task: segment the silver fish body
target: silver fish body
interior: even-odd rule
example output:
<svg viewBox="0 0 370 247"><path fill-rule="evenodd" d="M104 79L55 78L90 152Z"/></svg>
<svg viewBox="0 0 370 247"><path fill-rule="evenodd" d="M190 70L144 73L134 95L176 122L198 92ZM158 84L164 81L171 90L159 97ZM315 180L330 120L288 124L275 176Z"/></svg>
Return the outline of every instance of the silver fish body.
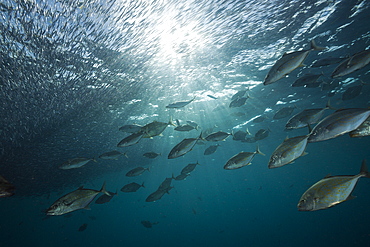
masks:
<svg viewBox="0 0 370 247"><path fill-rule="evenodd" d="M99 156L99 158L103 159L112 160L117 160L120 156L125 155L127 154L125 154L115 150L112 151L108 152L107 152Z"/></svg>
<svg viewBox="0 0 370 247"><path fill-rule="evenodd" d="M345 109L339 110L331 114L319 122L312 130L308 139L308 142L316 142L331 139L344 134L352 131L358 128L370 115L370 109L356 108L349 108Z"/></svg>
<svg viewBox="0 0 370 247"><path fill-rule="evenodd" d="M277 147L270 157L269 163L268 164L268 168L275 168L283 166L292 162L301 156L305 154L305 151L307 144L308 135L304 136L301 136L290 138L285 139L284 142Z"/></svg>
<svg viewBox="0 0 370 247"><path fill-rule="evenodd" d="M95 159L85 158L76 158L69 160L65 162L61 165L60 164L59 169L66 170L70 169L74 169L79 168L85 165L89 162L92 161L96 161Z"/></svg>
<svg viewBox="0 0 370 247"><path fill-rule="evenodd" d="M136 144L140 141L144 134L145 133L139 132L138 132L130 135L121 140L117 145L117 147L125 147L130 146Z"/></svg>
<svg viewBox="0 0 370 247"><path fill-rule="evenodd" d="M137 167L133 169L126 173L126 176L131 177L139 176L140 175L146 171L150 171L150 168Z"/></svg>
<svg viewBox="0 0 370 247"><path fill-rule="evenodd" d="M351 73L364 67L370 63L370 48L369 50L365 50L354 55L345 60L341 63L338 66L333 72L331 76L333 78L335 78L347 75Z"/></svg>
<svg viewBox="0 0 370 247"><path fill-rule="evenodd" d="M207 135L204 139L208 141L212 141L216 142L219 141L223 141L229 136L233 134L221 131L217 131L219 132L210 133L212 134Z"/></svg>
<svg viewBox="0 0 370 247"><path fill-rule="evenodd" d="M61 215L78 210L83 208L88 209L90 204L95 198L98 194L103 193L110 195L105 188L105 182L102 187L100 191L89 189L85 189L82 187L74 191L63 196L53 203L46 212L47 215Z"/></svg>
<svg viewBox="0 0 370 247"><path fill-rule="evenodd" d="M350 176L335 176L327 177L319 181L310 187L301 197L297 206L299 211L314 211L328 208L350 199L352 198L351 194L357 183L359 178L364 177L370 178L370 175L367 170L365 162L363 160L360 173L358 175Z"/></svg>
<svg viewBox="0 0 370 247"><path fill-rule="evenodd" d="M255 152L241 152L235 155L228 160L224 166L224 169L229 170L238 169L251 164L251 162L256 154L259 154L264 155L259 149L257 145L257 148Z"/></svg>
<svg viewBox="0 0 370 247"><path fill-rule="evenodd" d="M182 156L191 151L197 142L199 140L200 136L196 138L186 138L181 141L181 142L174 146L168 155L168 159L173 159Z"/></svg>
<svg viewBox="0 0 370 247"><path fill-rule="evenodd" d="M311 125L319 122L323 115L323 114L328 107L324 107L326 108L306 109L290 118L285 126L286 129L296 129L306 127L309 125Z"/></svg>
<svg viewBox="0 0 370 247"><path fill-rule="evenodd" d="M166 108L181 108L189 104L193 101L195 100L195 96L194 98L188 101L184 101L172 103L166 106Z"/></svg>
<svg viewBox="0 0 370 247"><path fill-rule="evenodd" d="M284 77L300 66L302 66L304 61L308 55L312 50L321 50L325 49L317 46L313 40L310 42L311 48L308 50L297 51L289 53L285 53L280 59L278 59L269 71L263 82L264 85L268 85L273 83Z"/></svg>

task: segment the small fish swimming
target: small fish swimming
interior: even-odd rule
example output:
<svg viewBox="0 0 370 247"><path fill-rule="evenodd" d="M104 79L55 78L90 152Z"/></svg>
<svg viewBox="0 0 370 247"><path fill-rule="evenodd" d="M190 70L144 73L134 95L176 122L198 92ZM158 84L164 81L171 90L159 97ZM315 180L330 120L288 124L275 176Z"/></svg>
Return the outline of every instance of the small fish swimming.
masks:
<svg viewBox="0 0 370 247"><path fill-rule="evenodd" d="M240 97L242 98L237 98L234 100L229 104L229 108L234 108L242 106L246 103L246 100L250 97Z"/></svg>
<svg viewBox="0 0 370 247"><path fill-rule="evenodd" d="M216 145L212 145L205 149L204 154L205 155L210 155L216 152L216 151L218 147L219 146L221 145L217 144Z"/></svg>
<svg viewBox="0 0 370 247"><path fill-rule="evenodd" d="M133 182L128 184L127 184L120 189L123 192L128 192L126 193L132 192L136 192L139 188L143 187L144 189L145 187L143 182L141 185L137 183Z"/></svg>
<svg viewBox="0 0 370 247"><path fill-rule="evenodd" d="M306 127L309 125L315 124L319 122L322 117L325 110L330 109L335 109L330 106L330 101L328 101L328 102L324 108L306 109L290 118L286 124L285 127L287 129L296 129Z"/></svg>
<svg viewBox="0 0 370 247"><path fill-rule="evenodd" d="M168 125L177 126L172 122L172 118L171 117L168 123L154 121L142 127L141 132L144 133L143 138L152 138L152 137L161 135Z"/></svg>
<svg viewBox="0 0 370 247"><path fill-rule="evenodd" d="M86 230L86 229L88 225L89 224L85 223L79 227L78 231L81 232L85 230Z"/></svg>
<svg viewBox="0 0 370 247"><path fill-rule="evenodd" d="M171 186L171 183L174 178L175 180L175 178L172 173L172 177L168 178L165 178L165 179L159 186L157 190L160 191L166 191L170 190Z"/></svg>
<svg viewBox="0 0 370 247"><path fill-rule="evenodd" d="M286 138L283 143L278 146L272 154L269 161L268 166L269 169L280 167L285 165L291 163L298 158L306 154L305 151L307 144L308 135L304 136L299 136L291 138Z"/></svg>
<svg viewBox="0 0 370 247"><path fill-rule="evenodd" d="M260 115L262 116L259 116L255 118L251 121L253 121L253 123L259 123L263 122L266 118L267 117Z"/></svg>
<svg viewBox="0 0 370 247"><path fill-rule="evenodd" d="M233 134L221 131L217 131L219 132L215 132L208 135L204 138L203 139L207 141L211 141L215 142L219 141L223 141L229 136Z"/></svg>
<svg viewBox="0 0 370 247"><path fill-rule="evenodd" d="M341 109L331 114L319 122L312 130L308 139L308 142L315 142L322 141L334 138L352 131L358 128L370 115L370 109L356 108L349 108L345 109Z"/></svg>
<svg viewBox="0 0 370 247"><path fill-rule="evenodd" d="M132 124L128 125L125 125L119 128L119 132L120 131L128 133L136 133L140 131L143 126L136 124Z"/></svg>
<svg viewBox="0 0 370 247"><path fill-rule="evenodd" d="M270 132L271 132L269 128L267 129L262 129L258 130L254 137L256 141L262 140L268 137L269 133Z"/></svg>
<svg viewBox="0 0 370 247"><path fill-rule="evenodd" d="M74 169L79 168L85 165L89 162L91 161L98 162L93 158L75 158L70 160L69 160L65 162L61 165L60 164L59 169L66 170L70 169Z"/></svg>
<svg viewBox="0 0 370 247"><path fill-rule="evenodd" d="M238 130L237 132L233 133L233 140L238 141L246 140L245 139L247 135L247 132L245 131Z"/></svg>
<svg viewBox="0 0 370 247"><path fill-rule="evenodd" d="M329 58L325 58L317 60L310 66L312 67L321 67L330 65L339 63L346 59L345 57L327 57Z"/></svg>
<svg viewBox="0 0 370 247"><path fill-rule="evenodd" d="M269 71L263 82L264 85L268 85L273 83L279 80L287 75L297 68L304 65L303 64L303 63L306 58L311 51L315 50L320 51L318 50L322 50L326 49L322 47L318 47L315 43L314 40L311 40L310 45L310 49L286 53L279 59L278 59Z"/></svg>
<svg viewBox="0 0 370 247"><path fill-rule="evenodd" d="M219 99L217 97L210 95L206 95L209 97L213 99Z"/></svg>
<svg viewBox="0 0 370 247"><path fill-rule="evenodd" d="M146 199L146 202L154 202L162 198L165 193L169 194L169 191L173 188L171 187L170 187L166 190L158 190L149 195Z"/></svg>
<svg viewBox="0 0 370 247"><path fill-rule="evenodd" d="M143 156L147 158L153 159L161 155L160 153L150 152L146 152L148 153L144 153Z"/></svg>
<svg viewBox="0 0 370 247"><path fill-rule="evenodd" d="M364 67L370 63L370 48L369 50L365 50L354 55L348 58L338 65L336 69L335 69L330 77L335 78L347 75Z"/></svg>
<svg viewBox="0 0 370 247"><path fill-rule="evenodd" d="M311 87L309 86L317 82L317 80L324 74L307 74L297 79L292 85L292 87L302 87L304 86Z"/></svg>
<svg viewBox="0 0 370 247"><path fill-rule="evenodd" d="M238 169L251 164L251 162L256 154L266 155L259 150L258 145L255 152L241 152L232 157L228 160L224 166L224 169L229 170Z"/></svg>
<svg viewBox="0 0 370 247"><path fill-rule="evenodd" d="M189 104L193 101L194 101L196 97L194 95L194 98L188 101L177 102L167 105L166 108L181 108Z"/></svg>
<svg viewBox="0 0 370 247"><path fill-rule="evenodd" d="M191 174L181 174L183 173L180 174L174 178L174 179L178 181L183 180L184 180Z"/></svg>
<svg viewBox="0 0 370 247"><path fill-rule="evenodd" d="M193 163L189 164L182 169L181 174L185 174L189 175L195 168L197 165L201 165L198 162L198 161L195 163Z"/></svg>
<svg viewBox="0 0 370 247"><path fill-rule="evenodd" d="M361 93L363 86L365 83L362 82L361 85L354 86L348 87L342 95L342 99L343 101L350 100L356 97Z"/></svg>
<svg viewBox="0 0 370 247"><path fill-rule="evenodd" d="M157 224L160 222L155 222L145 221L141 221L141 223L144 227L148 228L152 228L152 226Z"/></svg>
<svg viewBox="0 0 370 247"><path fill-rule="evenodd" d="M289 107L285 107L278 110L273 117L274 120L275 118L275 120L284 118L290 116L296 107L294 105L293 107L287 106Z"/></svg>
<svg viewBox="0 0 370 247"><path fill-rule="evenodd" d="M14 185L13 185L6 180L5 178L0 175L0 198L3 197L8 197L14 195L14 191L15 189Z"/></svg>
<svg viewBox="0 0 370 247"><path fill-rule="evenodd" d="M138 176L140 175L147 170L148 171L150 171L150 168L137 167L133 169L126 173L126 176L131 177Z"/></svg>
<svg viewBox="0 0 370 247"><path fill-rule="evenodd" d="M47 209L46 214L49 215L61 215L81 209L89 209L90 203L94 200L97 195L101 193L105 193L106 195L110 195L105 188L105 181L103 185L99 191L90 189L85 189L81 187L74 191L63 196L57 200Z"/></svg>
<svg viewBox="0 0 370 247"><path fill-rule="evenodd" d="M231 101L233 101L239 98L242 98L245 94L247 91L248 90L240 90L232 96Z"/></svg>
<svg viewBox="0 0 370 247"><path fill-rule="evenodd" d="M117 145L117 147L125 147L130 146L136 144L140 141L144 134L145 133L140 132L136 132L138 133L134 133L121 140Z"/></svg>
<svg viewBox="0 0 370 247"><path fill-rule="evenodd" d="M361 177L365 177L370 178L370 175L367 169L365 160L363 160L360 172L358 175L346 176L330 176L323 179L319 181L310 187L301 197L297 206L299 211L314 211L329 208L340 203L348 200L353 198L352 193L358 181Z"/></svg>
<svg viewBox="0 0 370 247"><path fill-rule="evenodd" d="M97 198L97 201L96 199L95 204L104 204L110 202L111 199L116 195L117 195L117 190L116 193L110 192L107 193L111 194L109 196L105 194L104 194Z"/></svg>
<svg viewBox="0 0 370 247"><path fill-rule="evenodd" d="M181 142L174 146L168 155L168 159L173 159L182 156L191 151L197 142L200 138L202 134L200 134L200 136L196 138L186 138L181 141Z"/></svg>
<svg viewBox="0 0 370 247"><path fill-rule="evenodd" d="M190 131L194 129L198 129L193 126L189 124L185 124L183 125L178 125L178 126L174 128L174 130L179 131Z"/></svg>
<svg viewBox="0 0 370 247"><path fill-rule="evenodd" d="M118 151L114 150L113 151L107 152L99 156L99 158L109 160L118 160L119 157L123 155L127 157L126 153L122 153Z"/></svg>

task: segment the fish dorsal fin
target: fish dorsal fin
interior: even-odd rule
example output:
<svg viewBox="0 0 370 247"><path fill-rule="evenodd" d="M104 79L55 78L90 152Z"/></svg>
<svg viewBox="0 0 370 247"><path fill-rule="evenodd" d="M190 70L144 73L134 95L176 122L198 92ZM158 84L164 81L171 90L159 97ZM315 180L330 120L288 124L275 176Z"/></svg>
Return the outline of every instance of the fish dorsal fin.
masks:
<svg viewBox="0 0 370 247"><path fill-rule="evenodd" d="M325 176L324 179L326 179L332 177L331 174L329 174Z"/></svg>
<svg viewBox="0 0 370 247"><path fill-rule="evenodd" d="M289 139L289 136L286 136L284 140L285 141Z"/></svg>
<svg viewBox="0 0 370 247"><path fill-rule="evenodd" d="M356 196L353 196L351 193L346 199L346 201L351 200L356 198Z"/></svg>

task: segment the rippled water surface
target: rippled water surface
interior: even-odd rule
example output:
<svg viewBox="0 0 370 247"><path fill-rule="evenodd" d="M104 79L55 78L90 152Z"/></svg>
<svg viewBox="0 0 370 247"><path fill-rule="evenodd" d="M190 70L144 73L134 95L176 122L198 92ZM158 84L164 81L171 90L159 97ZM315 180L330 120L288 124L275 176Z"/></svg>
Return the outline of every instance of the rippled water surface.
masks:
<svg viewBox="0 0 370 247"><path fill-rule="evenodd" d="M121 1L25 0L19 1L1 0L0 8L0 174L16 186L14 197L1 198L1 229L3 246L279 246L366 246L370 239L367 209L370 202L370 179L361 178L353 193L357 198L328 209L312 212L298 212L297 204L302 194L312 185L327 175L354 175L359 173L362 159L369 159L369 137L353 138L345 135L326 141L308 144L306 154L293 163L280 168L268 169L269 156L285 138L308 134L309 129L285 130L287 119L305 109L325 107L328 101L333 108L368 108L370 103L369 65L343 77L332 79L331 75L337 64L320 67L311 66L315 61L325 58L346 58L370 48L370 3L366 1L227 1L147 1L133 0ZM56 199L80 187L99 190L105 180L109 191L119 193L107 204L91 204L91 211L81 210L60 216L46 216L45 211ZM167 159L171 149L184 138L195 138L209 131L234 133L247 130L253 135L262 128L269 131L268 137L253 143L237 141L231 136L220 142L216 152L205 156L203 150L217 143L205 141L194 146L192 151L176 159ZM118 130L121 126L135 123L143 126L154 121L167 122L171 120L177 125L192 121L199 125L199 129L186 132L177 131L170 124L161 135L142 139L137 144L127 147L117 147L117 143L130 134ZM287 76L269 85L262 84L270 69L284 53L310 49L311 39L326 50L311 51L302 65ZM172 181L173 188L155 203L144 201L166 177L177 176L186 165L198 161L200 165L183 181ZM251 165L237 170L222 169L228 159L241 151L254 152L257 146L266 156L256 155ZM307 74L321 74L318 87L291 87L295 80ZM77 169L63 170L57 168L63 163L77 157L95 158L97 160ZM239 107L229 107L233 94L246 89L246 103ZM117 150L128 155L113 161L98 158L102 153ZM120 188L133 181L146 186L133 193L120 192ZM286 106L294 107L292 115L274 120L276 112ZM129 170L138 166L151 170L137 177L124 176ZM349 87L362 85L361 93L347 99L342 96ZM193 100L190 104L178 109L166 108L171 103ZM154 160L142 156L146 152L161 153ZM253 120L260 116L265 118L261 123ZM330 109L325 111L325 117L334 111Z"/></svg>

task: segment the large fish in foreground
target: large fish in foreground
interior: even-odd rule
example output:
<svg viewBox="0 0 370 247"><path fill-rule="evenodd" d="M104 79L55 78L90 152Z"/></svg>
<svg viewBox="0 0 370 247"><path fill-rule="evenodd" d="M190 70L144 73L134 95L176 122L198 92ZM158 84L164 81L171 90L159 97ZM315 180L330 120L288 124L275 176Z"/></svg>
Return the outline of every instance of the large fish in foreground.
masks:
<svg viewBox="0 0 370 247"><path fill-rule="evenodd" d="M46 214L49 215L61 215L81 209L89 209L90 204L95 198L98 194L103 193L110 196L110 194L106 191L105 186L105 181L103 185L99 191L90 189L85 189L81 187L74 191L63 196L56 201L47 209Z"/></svg>
<svg viewBox="0 0 370 247"><path fill-rule="evenodd" d="M323 179L316 183L307 190L302 196L297 206L299 211L314 211L322 209L326 209L335 205L353 198L351 194L357 183L359 178L364 177L370 178L370 175L367 169L366 165L365 160L363 160L360 173L358 175L346 176L333 176L327 177Z"/></svg>
<svg viewBox="0 0 370 247"><path fill-rule="evenodd" d="M359 127L349 133L350 137L359 137L370 136L370 117L368 117Z"/></svg>
<svg viewBox="0 0 370 247"><path fill-rule="evenodd" d="M0 197L8 197L14 195L13 191L15 190L15 187L4 178L5 177L0 176Z"/></svg>
<svg viewBox="0 0 370 247"><path fill-rule="evenodd" d="M268 73L263 83L264 85L268 85L273 83L284 77L290 73L295 69L301 66L303 66L303 63L306 58L311 51L316 50L322 50L326 49L322 47L318 47L315 43L314 40L311 40L310 45L310 49L286 53L279 59L276 62L272 67Z"/></svg>
<svg viewBox="0 0 370 247"><path fill-rule="evenodd" d="M338 65L338 66L333 72L331 76L333 78L335 78L347 75L351 73L364 67L370 63L370 48L369 50L365 50L354 55L350 57Z"/></svg>
<svg viewBox="0 0 370 247"><path fill-rule="evenodd" d="M322 141L334 138L352 131L358 128L370 115L370 109L358 108L350 108L338 110L325 118L318 123L312 130L308 139L308 142L315 142Z"/></svg>

